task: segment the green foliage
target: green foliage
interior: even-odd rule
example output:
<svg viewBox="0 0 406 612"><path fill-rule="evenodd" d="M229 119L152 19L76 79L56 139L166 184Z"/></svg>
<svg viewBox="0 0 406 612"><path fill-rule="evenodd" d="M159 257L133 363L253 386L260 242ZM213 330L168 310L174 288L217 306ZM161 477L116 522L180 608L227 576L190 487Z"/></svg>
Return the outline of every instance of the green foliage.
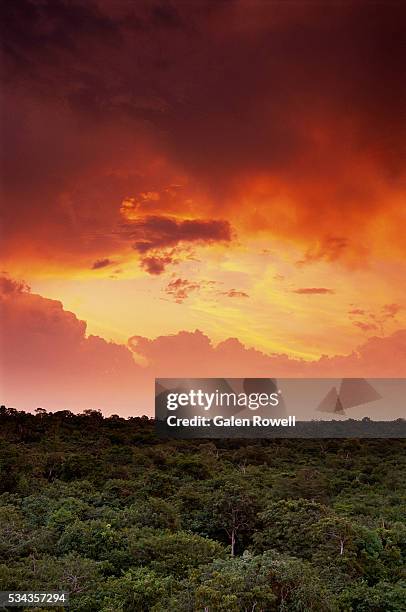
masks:
<svg viewBox="0 0 406 612"><path fill-rule="evenodd" d="M230 480L225 480L220 487L213 491L212 495L213 523L220 531L224 531L228 536L231 549L231 555L234 556L237 550L238 542L242 542L242 537L254 532L256 524L256 519L260 505L259 501L253 490L249 486L247 482L231 478Z"/></svg>
<svg viewBox="0 0 406 612"><path fill-rule="evenodd" d="M175 533L135 529L127 533L128 544L131 557L135 565L147 565L161 574L168 574L177 577L183 577L191 569L214 559L224 557L225 552L222 546L218 543L198 535L180 531Z"/></svg>
<svg viewBox="0 0 406 612"><path fill-rule="evenodd" d="M189 611L198 610L209 610L237 612L241 610L265 610L269 612L287 610L306 612L328 612L335 609L331 595L318 577L314 569L306 562L269 552L258 556L245 555L241 557L218 561L191 574L189 581L182 584L183 588L176 598L176 604L173 609Z"/></svg>
<svg viewBox="0 0 406 612"><path fill-rule="evenodd" d="M339 598L340 609L344 612L351 612L355 610L358 612L401 612L406 610L406 581L400 581L396 583L380 582L371 587L364 581L359 581L344 589Z"/></svg>
<svg viewBox="0 0 406 612"><path fill-rule="evenodd" d="M172 591L177 586L172 576L161 576L154 571L144 568L129 569L121 578L110 578L106 584L106 594L103 601L101 612L165 612L169 609Z"/></svg>
<svg viewBox="0 0 406 612"><path fill-rule="evenodd" d="M404 609L405 593L404 574L406 547L405 505L405 442L401 440L225 440L211 441L158 439L148 418L103 418L96 410L77 415L67 412L31 415L4 408L0 413L0 590L63 589L70 591L73 612L194 612L247 611L400 612Z"/></svg>
<svg viewBox="0 0 406 612"><path fill-rule="evenodd" d="M287 499L269 503L265 511L259 515L262 528L253 535L253 540L256 550L261 551L274 548L281 551L285 551L292 555L307 559L311 558L313 552L312 537L315 524L328 514L328 508L316 502L302 499L296 500Z"/></svg>
<svg viewBox="0 0 406 612"><path fill-rule="evenodd" d="M137 525L143 527L151 527L157 529L164 529L175 530L179 528L181 523L181 518L175 505L159 498L148 497L150 498L140 500L135 504L126 507L123 511L121 520L128 525Z"/></svg>

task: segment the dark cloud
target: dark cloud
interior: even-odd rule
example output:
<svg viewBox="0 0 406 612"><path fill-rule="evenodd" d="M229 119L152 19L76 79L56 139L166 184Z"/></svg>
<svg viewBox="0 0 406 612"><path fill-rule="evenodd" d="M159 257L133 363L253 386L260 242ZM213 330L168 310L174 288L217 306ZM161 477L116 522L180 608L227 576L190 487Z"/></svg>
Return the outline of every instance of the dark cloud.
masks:
<svg viewBox="0 0 406 612"><path fill-rule="evenodd" d="M180 278L176 278L169 282L165 289L166 293L174 298L177 303L181 303L193 292L199 290L201 286L201 282L195 282Z"/></svg>
<svg viewBox="0 0 406 612"><path fill-rule="evenodd" d="M231 298L248 298L249 296L246 292L233 289L230 289L230 290L223 292L220 294Z"/></svg>
<svg viewBox="0 0 406 612"><path fill-rule="evenodd" d="M115 262L109 259L110 258L105 258L103 259L99 259L95 261L92 265L92 269L94 270L101 269L114 264Z"/></svg>
<svg viewBox="0 0 406 612"><path fill-rule="evenodd" d="M200 219L191 219L179 220L175 218L160 216L148 216L136 220L124 226L121 231L121 235L132 241L134 249L140 254L144 254L157 249L162 249L176 246L183 243L208 244L221 241L228 242L231 240L231 228L229 222L222 220Z"/></svg>
<svg viewBox="0 0 406 612"><path fill-rule="evenodd" d="M210 296L214 294L214 288L218 283L218 281L203 279L193 281L182 278L173 278L167 285L165 288L165 293L173 298L177 303L181 303L188 298L190 294L197 292L203 292Z"/></svg>
<svg viewBox="0 0 406 612"><path fill-rule="evenodd" d="M334 291L328 288L308 287L304 288L299 288L292 291L295 293L305 295L317 295L334 294Z"/></svg>
<svg viewBox="0 0 406 612"><path fill-rule="evenodd" d="M182 219L161 215L151 215L137 218L122 225L117 233L121 239L131 242L133 248L140 256L141 266L149 273L155 275L162 274L168 265L179 263L183 259L195 259L192 248L196 246L209 245L220 242L229 243L232 239L232 231L228 221L212 219Z"/></svg>
<svg viewBox="0 0 406 612"><path fill-rule="evenodd" d="M297 262L299 265L312 263L323 260L328 261L335 261L340 258L349 246L349 242L347 238L341 237L328 236L310 247L306 252L303 259Z"/></svg>
<svg viewBox="0 0 406 612"><path fill-rule="evenodd" d="M355 326L365 332L379 331L381 335L384 335L386 323L396 318L397 314L403 309L403 305L396 303L389 303L383 305L381 308L375 311L358 308L355 308L349 311L349 314L354 326Z"/></svg>
<svg viewBox="0 0 406 612"><path fill-rule="evenodd" d="M172 254L166 254L164 255L157 255L142 257L141 260L141 265L149 274L154 275L158 275L162 274L165 270L167 266L172 264L177 263L177 261Z"/></svg>

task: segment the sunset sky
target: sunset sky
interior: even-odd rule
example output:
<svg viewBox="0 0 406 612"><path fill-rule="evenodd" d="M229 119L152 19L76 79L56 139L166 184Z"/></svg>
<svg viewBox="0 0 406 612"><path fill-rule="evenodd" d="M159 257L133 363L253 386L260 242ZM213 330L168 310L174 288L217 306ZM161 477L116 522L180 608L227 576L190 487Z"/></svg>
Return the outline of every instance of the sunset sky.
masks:
<svg viewBox="0 0 406 612"><path fill-rule="evenodd" d="M406 376L406 7L404 2L281 2L248 0L166 2L113 0L16 0L2 3L3 75L1 168L3 209L1 298L4 402L19 409L71 409L100 408L104 413L151 414L153 376Z"/></svg>

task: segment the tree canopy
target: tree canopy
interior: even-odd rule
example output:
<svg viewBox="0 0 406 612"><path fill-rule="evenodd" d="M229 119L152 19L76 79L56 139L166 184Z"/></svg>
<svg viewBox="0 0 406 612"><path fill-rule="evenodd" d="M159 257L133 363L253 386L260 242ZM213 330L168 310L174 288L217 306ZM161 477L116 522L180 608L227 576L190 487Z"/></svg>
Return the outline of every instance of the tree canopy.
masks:
<svg viewBox="0 0 406 612"><path fill-rule="evenodd" d="M145 417L125 419L116 416L104 419L96 410L77 415L67 412L29 414L2 407L0 411L0 590L65 590L71 593L71 610L82 612L246 611L399 612L405 609L405 440L174 440L157 438L152 421Z"/></svg>

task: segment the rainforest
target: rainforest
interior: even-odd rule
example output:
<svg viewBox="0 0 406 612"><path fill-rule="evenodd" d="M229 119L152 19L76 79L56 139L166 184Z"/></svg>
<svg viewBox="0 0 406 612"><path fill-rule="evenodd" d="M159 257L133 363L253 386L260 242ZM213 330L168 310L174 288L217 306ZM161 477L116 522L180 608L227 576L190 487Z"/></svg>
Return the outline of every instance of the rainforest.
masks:
<svg viewBox="0 0 406 612"><path fill-rule="evenodd" d="M210 612L231 611L400 612L405 609L405 440L396 439L171 440L157 437L152 419L145 417L105 417L92 409L76 415L68 411L25 413L3 406L0 410L0 590L63 590L70 593L70 609L80 612Z"/></svg>

